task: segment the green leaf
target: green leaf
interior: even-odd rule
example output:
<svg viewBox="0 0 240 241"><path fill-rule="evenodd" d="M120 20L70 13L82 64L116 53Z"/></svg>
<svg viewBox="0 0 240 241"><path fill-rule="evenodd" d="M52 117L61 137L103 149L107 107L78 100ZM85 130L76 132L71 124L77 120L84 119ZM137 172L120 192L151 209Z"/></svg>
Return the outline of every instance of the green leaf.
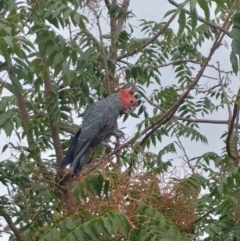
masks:
<svg viewBox="0 0 240 241"><path fill-rule="evenodd" d="M240 50L238 48L240 45L240 29L236 28L233 28L231 32L232 40L232 47L233 51L239 55L240 55Z"/></svg>
<svg viewBox="0 0 240 241"><path fill-rule="evenodd" d="M8 66L7 62L0 62L0 72L8 70Z"/></svg>
<svg viewBox="0 0 240 241"><path fill-rule="evenodd" d="M179 16L178 20L179 26L178 35L181 35L183 33L186 23L186 16L184 10L181 10Z"/></svg>
<svg viewBox="0 0 240 241"><path fill-rule="evenodd" d="M92 227L87 226L87 227L84 228L84 232L89 235L90 238L95 241L99 241L99 238L97 234L95 233L95 229Z"/></svg>
<svg viewBox="0 0 240 241"><path fill-rule="evenodd" d="M205 14L206 20L209 21L210 17L210 12L208 4L206 0L198 0L198 3L200 7L201 7Z"/></svg>
<svg viewBox="0 0 240 241"><path fill-rule="evenodd" d="M85 241L86 239L86 237L82 231L83 230L81 230L77 228L77 229L74 230L74 234L77 236L79 240Z"/></svg>
<svg viewBox="0 0 240 241"><path fill-rule="evenodd" d="M108 232L108 233L112 233L112 226L110 222L108 217L102 217L102 219L104 226Z"/></svg>
<svg viewBox="0 0 240 241"><path fill-rule="evenodd" d="M196 6L197 0L190 0L190 8L191 12L195 10L196 12Z"/></svg>
<svg viewBox="0 0 240 241"><path fill-rule="evenodd" d="M16 1L14 0L9 0L7 1L8 9L8 10L10 13L15 9L16 5Z"/></svg>
<svg viewBox="0 0 240 241"><path fill-rule="evenodd" d="M12 112L10 111L8 111L0 115L0 126L2 126L8 122L10 122L10 120L12 117Z"/></svg>
<svg viewBox="0 0 240 241"><path fill-rule="evenodd" d="M23 92L23 88L19 80L16 76L12 76L11 74L10 78L13 86L16 91Z"/></svg>
<svg viewBox="0 0 240 241"><path fill-rule="evenodd" d="M116 4L111 4L110 8L109 8L108 12L111 17L116 17L116 16L121 10L121 8Z"/></svg>
<svg viewBox="0 0 240 241"><path fill-rule="evenodd" d="M238 62L238 58L236 54L232 51L231 50L230 59L232 66L233 72L237 75L239 68Z"/></svg>
<svg viewBox="0 0 240 241"><path fill-rule="evenodd" d="M76 237L71 233L69 233L67 237L67 240L70 241L76 241ZM59 239L58 238L58 240L59 240Z"/></svg>
<svg viewBox="0 0 240 241"><path fill-rule="evenodd" d="M5 144L2 149L2 153L5 152L8 147L8 144Z"/></svg>
<svg viewBox="0 0 240 241"><path fill-rule="evenodd" d="M16 39L21 41L23 43L30 47L31 47L34 51L35 47L32 42L25 37L23 36L16 36Z"/></svg>
<svg viewBox="0 0 240 241"><path fill-rule="evenodd" d="M191 11L190 15L191 17L192 30L193 29L194 30L196 28L198 19L197 18L197 12L195 8Z"/></svg>
<svg viewBox="0 0 240 241"><path fill-rule="evenodd" d="M10 137L12 133L14 127L12 121L10 121L6 122L3 126L3 128L7 136Z"/></svg>
<svg viewBox="0 0 240 241"><path fill-rule="evenodd" d="M58 15L62 12L61 11L66 8L65 6L61 6L59 7L53 11L52 17L54 18L59 16Z"/></svg>
<svg viewBox="0 0 240 241"><path fill-rule="evenodd" d="M57 8L59 5L58 1L57 3L55 3L48 7L47 10L44 14L44 18L46 18L52 14L53 10L57 9Z"/></svg>
<svg viewBox="0 0 240 241"><path fill-rule="evenodd" d="M11 36L4 36L3 39L5 43L9 46L13 48L13 37Z"/></svg>
<svg viewBox="0 0 240 241"><path fill-rule="evenodd" d="M66 227L70 230L74 229L75 226L72 219L69 217L68 217L65 222Z"/></svg>

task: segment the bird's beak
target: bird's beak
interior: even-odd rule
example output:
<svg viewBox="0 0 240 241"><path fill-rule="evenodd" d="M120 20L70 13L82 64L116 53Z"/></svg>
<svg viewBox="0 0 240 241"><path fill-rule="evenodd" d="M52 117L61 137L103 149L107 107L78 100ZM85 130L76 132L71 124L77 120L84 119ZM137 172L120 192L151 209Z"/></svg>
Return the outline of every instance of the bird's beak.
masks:
<svg viewBox="0 0 240 241"><path fill-rule="evenodd" d="M136 108L136 106L130 106L129 108L130 112L134 112Z"/></svg>
<svg viewBox="0 0 240 241"><path fill-rule="evenodd" d="M135 111L136 107L137 106L130 106L129 108L123 111L125 114L130 114L130 113Z"/></svg>

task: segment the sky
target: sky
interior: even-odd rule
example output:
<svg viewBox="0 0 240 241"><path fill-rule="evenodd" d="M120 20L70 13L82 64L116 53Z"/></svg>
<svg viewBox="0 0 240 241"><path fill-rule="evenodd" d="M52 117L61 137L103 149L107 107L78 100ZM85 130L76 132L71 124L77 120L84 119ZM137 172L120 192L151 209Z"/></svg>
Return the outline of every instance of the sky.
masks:
<svg viewBox="0 0 240 241"><path fill-rule="evenodd" d="M183 141L189 156L193 157L209 151L214 151L220 154L221 153L221 149L224 145L223 141L220 140L220 136L227 130L227 125L218 125L200 124L201 129L201 133L206 135L210 144L208 145L192 142L188 140ZM132 10L135 16L130 22L137 27L140 19L152 20L158 22L162 21L164 14L169 10L174 8L167 1L147 0L149 1L138 0L131 0L129 9ZM215 53L212 59L213 64L220 60L220 65L224 67L225 70L231 70L231 65L229 59L229 51L226 47L221 47L220 50ZM171 66L160 71L162 72L161 82L163 86L170 85L175 82L175 73L173 72ZM119 121L121 127L127 127L123 130L130 136L134 134L136 129L135 119L128 118L127 122L122 123L122 120ZM220 110L218 113L214 114L213 119L220 120L226 120L228 116L227 110ZM158 143L156 148L152 147L151 150L156 151L160 149L168 143L173 142L172 138L165 138L163 143ZM236 76L232 76L232 83L230 87L235 93L239 85L239 81ZM9 140L2 131L0 134L0 152L3 147ZM209 52L210 44L204 44L201 50L206 56ZM0 155L0 161L9 158L11 152L7 151ZM103 32L109 32L109 27L103 19L102 22L102 26ZM206 74L213 77L216 77L216 71L209 69ZM0 195L7 193L6 188L0 184ZM170 26L173 28L178 28L177 20ZM140 29L136 27L136 37L141 35ZM0 237L0 241L7 241L7 236ZM225 39L230 46L231 40L226 37ZM132 58L127 61L134 63L135 58ZM146 90L149 95L153 89L151 89ZM200 10L199 14L204 16ZM209 80L209 84L211 87L211 80ZM14 137L10 139L14 142ZM207 81L206 79L201 82ZM2 224L5 223L1 221Z"/></svg>

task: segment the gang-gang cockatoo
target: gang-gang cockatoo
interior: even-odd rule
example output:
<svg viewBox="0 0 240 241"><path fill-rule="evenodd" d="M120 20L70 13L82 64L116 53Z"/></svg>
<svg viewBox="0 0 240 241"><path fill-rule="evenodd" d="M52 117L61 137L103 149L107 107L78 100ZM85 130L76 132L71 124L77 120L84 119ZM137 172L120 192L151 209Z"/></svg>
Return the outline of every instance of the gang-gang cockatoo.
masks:
<svg viewBox="0 0 240 241"><path fill-rule="evenodd" d="M73 175L78 175L84 165L88 164L92 151L100 144L106 143L112 135L120 138L124 136L123 132L117 129L117 118L122 114L127 114L135 110L137 104L137 100L134 96L134 92L132 88L126 88L124 89L120 89L119 92L110 95L106 98L94 103L87 111L83 118L82 125L81 129L76 133L72 140L68 151L65 157L61 163L60 168L66 167L69 164L71 164L71 171Z"/></svg>

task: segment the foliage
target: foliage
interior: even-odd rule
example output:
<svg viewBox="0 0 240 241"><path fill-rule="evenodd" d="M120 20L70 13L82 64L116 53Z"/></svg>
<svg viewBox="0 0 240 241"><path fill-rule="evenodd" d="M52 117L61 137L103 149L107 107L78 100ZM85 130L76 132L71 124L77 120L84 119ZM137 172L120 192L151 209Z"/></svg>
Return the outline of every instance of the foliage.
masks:
<svg viewBox="0 0 240 241"><path fill-rule="evenodd" d="M44 241L57 240L138 240L142 241L167 240L240 240L239 185L240 181L239 158L239 92L235 91L235 81L239 68L240 43L239 8L238 1L231 0L225 1L187 0L179 4L172 0L167 3L173 8L165 13L161 21L142 19L134 23L140 16L135 16L127 0L120 1L30 0L23 1L11 0L6 1L0 0L0 129L8 139L3 145L0 166L0 181L9 194L0 196L0 215L8 225L0 228L0 234L9 233L9 240L39 240ZM76 133L85 110L94 102L127 84L135 84L140 104L136 112L123 118L123 126L134 126L134 135L123 143L116 142L107 153L97 152L91 163L83 171L79 180L70 180L65 177L66 170L59 170L58 166L67 150L71 134ZM229 128L213 141L203 131L203 124L209 126L224 125ZM222 69L221 61L214 61L214 54L224 50L232 66L231 70ZM216 152L211 149L217 142L223 144ZM106 21L109 30L104 30L102 20ZM204 153L204 145L209 145L210 151ZM216 119L223 113L226 118L222 120ZM192 145L197 153L190 154ZM231 38L231 50L227 48Z"/></svg>

